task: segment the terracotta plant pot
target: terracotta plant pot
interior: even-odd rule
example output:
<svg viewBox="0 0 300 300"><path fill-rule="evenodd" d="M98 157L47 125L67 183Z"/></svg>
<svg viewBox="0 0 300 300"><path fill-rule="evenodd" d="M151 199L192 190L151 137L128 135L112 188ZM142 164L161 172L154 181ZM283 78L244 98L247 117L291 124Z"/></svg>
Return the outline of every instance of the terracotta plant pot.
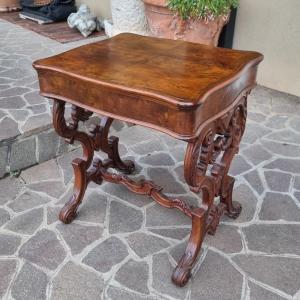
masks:
<svg viewBox="0 0 300 300"><path fill-rule="evenodd" d="M198 43L209 45L217 46L220 34L224 26L228 21L229 17L219 17L212 21L206 21L199 19L187 20L183 20L171 11L167 6L167 1L163 0L144 0L145 11L150 30L153 35L158 37L172 39L178 39Z"/></svg>
<svg viewBox="0 0 300 300"><path fill-rule="evenodd" d="M0 12L14 11L22 9L21 8L20 1L18 0L0 0Z"/></svg>

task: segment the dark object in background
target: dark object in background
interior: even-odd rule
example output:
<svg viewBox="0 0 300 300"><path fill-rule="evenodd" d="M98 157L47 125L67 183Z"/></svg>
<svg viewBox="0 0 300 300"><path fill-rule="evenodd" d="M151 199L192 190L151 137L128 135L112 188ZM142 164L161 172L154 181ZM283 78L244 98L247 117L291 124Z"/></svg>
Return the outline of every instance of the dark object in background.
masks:
<svg viewBox="0 0 300 300"><path fill-rule="evenodd" d="M231 12L229 21L224 27L221 33L219 40L218 46L221 47L225 48L229 48L231 49L233 45L233 41L235 25L237 10L238 9L232 9Z"/></svg>
<svg viewBox="0 0 300 300"><path fill-rule="evenodd" d="M42 1L40 0L39 1L33 0L22 0L23 11L38 16L55 21L65 21L71 13L76 12L75 1L73 0L54 0L50 2L47 0ZM50 4L42 5L44 1L44 3L48 3Z"/></svg>

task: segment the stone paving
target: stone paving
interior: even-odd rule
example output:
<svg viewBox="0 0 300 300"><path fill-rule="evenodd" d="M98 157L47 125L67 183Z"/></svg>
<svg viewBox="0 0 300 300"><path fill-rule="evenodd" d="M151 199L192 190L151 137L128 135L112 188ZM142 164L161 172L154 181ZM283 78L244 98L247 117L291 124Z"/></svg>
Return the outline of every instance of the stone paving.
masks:
<svg viewBox="0 0 300 300"><path fill-rule="evenodd" d="M36 71L32 67L32 62L37 59L53 55L81 45L103 39L104 37L94 38L66 44L62 44L20 27L2 20L0 20L0 125L1 129L0 134L0 178L4 176L6 173L13 172L50 159L68 150L67 148L53 131L51 121L51 109L52 101L39 96L38 92L39 88Z"/></svg>
<svg viewBox="0 0 300 300"><path fill-rule="evenodd" d="M300 299L300 102L297 98L265 88L258 87L251 95L249 101L249 114L246 132L241 147L240 153L235 159L230 172L237 178L233 197L243 205L243 210L239 218L233 221L224 217L214 237L207 237L191 281L186 287L179 289L172 284L170 278L172 270L183 252L190 230L190 220L176 210L167 209L159 206L146 197L134 195L121 186L110 184L99 186L91 184L75 221L69 225L61 224L57 218L58 211L70 196L72 187L72 175L71 160L81 154L79 148L58 158L22 171L18 178L8 177L0 181L0 299L78 299L147 300L162 299L209 300ZM121 151L124 157L134 157L137 165L136 177L149 177L165 187L165 192L184 198L197 205L197 198L187 191L183 178L182 162L185 144L158 133L134 125L118 132L122 142Z"/></svg>

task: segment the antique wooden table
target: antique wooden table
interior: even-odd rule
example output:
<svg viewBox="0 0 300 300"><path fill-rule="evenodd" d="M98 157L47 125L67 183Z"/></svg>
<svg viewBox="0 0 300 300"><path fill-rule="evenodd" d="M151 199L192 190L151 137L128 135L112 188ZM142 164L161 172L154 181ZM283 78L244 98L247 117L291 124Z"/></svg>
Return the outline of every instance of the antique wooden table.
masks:
<svg viewBox="0 0 300 300"><path fill-rule="evenodd" d="M62 222L69 223L74 219L89 182L101 184L103 180L126 186L132 192L143 195L147 195L163 206L169 208L177 208L192 219L192 226L190 238L186 250L174 271L172 277L173 282L180 286L185 285L189 278L206 233L214 234L222 212L235 219L241 212L241 206L231 200L234 180L228 173L231 162L238 149L245 127L247 111L247 96L256 83L257 67L264 57L257 52L239 51L217 48L185 42L160 39L129 34L121 34L113 38L80 47L55 56L37 61L34 64L39 76L41 95L54 99L53 114L53 124L58 134L71 144L76 140L82 144L84 157L74 159L72 163L75 175L74 192L71 198L61 210L59 217ZM171 199L162 193L162 188L149 181L144 180L137 182L120 173L111 172L108 168L115 168L129 175L134 169L134 162L121 160L118 151L118 137L108 137L110 126L115 118L155 129L187 142L187 146L184 163L184 177L192 192L203 194L198 207L191 207L181 199ZM78 130L79 121L87 121L94 112L102 116L100 124L95 124L88 134ZM67 124L64 115L66 101L72 104L72 120ZM107 160L93 159L94 151L103 150L108 156ZM219 197L219 202L215 203L215 197Z"/></svg>

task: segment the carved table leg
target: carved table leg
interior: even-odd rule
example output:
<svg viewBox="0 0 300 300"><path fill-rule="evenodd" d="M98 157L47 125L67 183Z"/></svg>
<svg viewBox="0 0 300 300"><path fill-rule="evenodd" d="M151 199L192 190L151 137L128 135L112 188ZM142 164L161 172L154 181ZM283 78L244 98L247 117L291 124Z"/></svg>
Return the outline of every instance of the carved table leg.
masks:
<svg viewBox="0 0 300 300"><path fill-rule="evenodd" d="M196 260L206 233L214 235L221 217L224 212L231 218L237 218L241 211L241 205L237 203L232 202L232 193L235 179L228 175L231 162L234 156L238 151L239 144L244 131L246 118L246 96L242 96L236 100L236 105L229 111L220 118L209 120L203 127L199 137L189 143L187 149L184 164L184 173L186 181L189 185L191 190L197 193L202 190L202 201L199 209L192 209L192 229L189 241L184 254L176 267L172 276L173 282L177 285L182 286L187 283ZM220 202L218 205L214 204L215 195L220 197Z"/></svg>
<svg viewBox="0 0 300 300"><path fill-rule="evenodd" d="M76 216L77 210L84 196L88 184L92 177L88 170L91 166L95 150L101 150L108 154L108 156L112 162L110 167L114 167L128 173L132 172L134 169L134 164L130 161L123 162L119 156L118 147L118 138L114 137L108 138L109 129L114 119L103 117L101 119L101 123L90 130L90 134L87 134L78 130L79 121L83 122L88 120L92 113L80 107L72 106L71 120L69 124L66 123L64 115L65 109L65 101L54 100L53 113L53 122L56 132L61 136L65 138L68 143L73 144L75 140L79 141L81 143L83 150L83 158L77 158L73 160L72 164L74 171L75 179L73 191L73 194L70 199L60 211L59 218L63 223L70 223Z"/></svg>

